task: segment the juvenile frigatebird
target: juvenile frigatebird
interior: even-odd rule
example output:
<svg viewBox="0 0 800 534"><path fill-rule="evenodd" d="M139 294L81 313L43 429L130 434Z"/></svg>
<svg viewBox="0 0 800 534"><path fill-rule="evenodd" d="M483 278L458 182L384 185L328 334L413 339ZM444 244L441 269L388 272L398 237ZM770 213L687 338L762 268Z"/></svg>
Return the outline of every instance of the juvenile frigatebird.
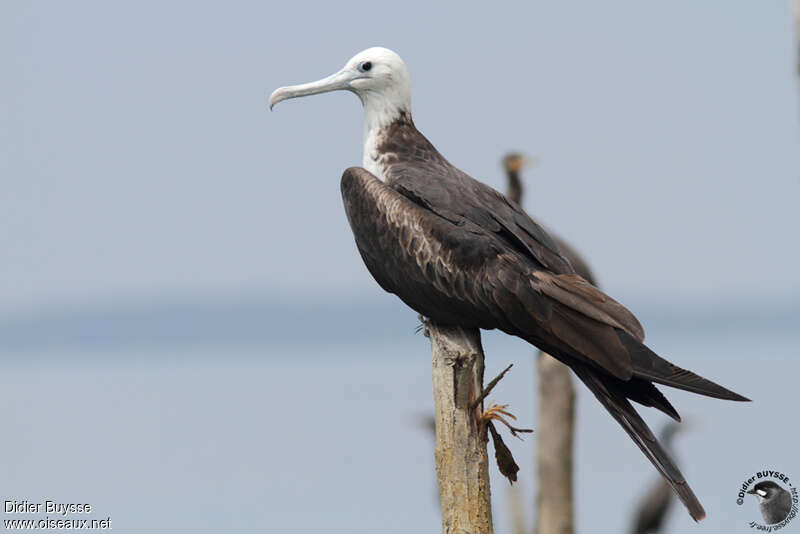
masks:
<svg viewBox="0 0 800 534"><path fill-rule="evenodd" d="M380 286L435 323L469 328L498 329L527 341L568 365L619 423L658 470L668 480L695 520L705 518L705 512L688 484L629 401L656 408L679 421L679 414L653 383L658 383L716 398L743 401L748 399L659 357L644 344L644 331L632 313L578 275L548 234L515 203L451 165L415 127L411 115L410 77L402 59L390 50L376 46L354 55L340 71L319 81L276 89L269 98L270 108L282 100L338 90L352 91L359 97L365 110L363 168L351 167L343 172L341 187L345 210L363 261Z"/></svg>

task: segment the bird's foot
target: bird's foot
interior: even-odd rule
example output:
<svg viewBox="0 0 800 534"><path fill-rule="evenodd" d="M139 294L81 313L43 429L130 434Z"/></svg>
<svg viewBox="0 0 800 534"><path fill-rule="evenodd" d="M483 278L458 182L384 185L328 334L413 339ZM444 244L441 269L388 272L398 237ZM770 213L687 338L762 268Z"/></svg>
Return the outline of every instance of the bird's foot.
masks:
<svg viewBox="0 0 800 534"><path fill-rule="evenodd" d="M528 433L534 431L531 429L522 429L512 426L505 417L516 420L515 416L507 410L508 405L499 405L492 403L487 410L484 411L479 418L479 421L484 424L489 425L492 419L498 420L505 424L511 431L512 435L521 439L518 433ZM510 364L504 370L488 383L481 393L470 405L471 410L477 409L483 401L493 389L511 368L514 364Z"/></svg>
<svg viewBox="0 0 800 534"><path fill-rule="evenodd" d="M498 420L508 427L512 435L520 439L519 433L528 433L534 431L531 429L523 429L512 426L506 418L506 417L516 420L515 416L507 410L508 405L499 405L492 403L489 407L480 417L480 422L488 428L494 446L496 463L500 472L508 479L511 484L517 480L517 474L519 468L514 459L510 449L506 445L491 420Z"/></svg>
<svg viewBox="0 0 800 534"><path fill-rule="evenodd" d="M488 425L493 420L498 420L508 427L512 435L519 439L523 439L518 435L521 433L532 433L533 429L526 429L514 427L506 418L507 417L513 420L518 419L512 413L507 410L509 404L499 405L492 403L487 410L484 411L480 417L481 422Z"/></svg>
<svg viewBox="0 0 800 534"><path fill-rule="evenodd" d="M512 483L517 480L517 473L519 469L510 450L505 444L493 424L492 420L498 420L508 427L512 435L520 439L519 434L533 432L533 430L517 428L510 424L506 417L516 421L515 415L508 411L508 405L499 405L492 403L487 410L483 411L478 418L478 423L483 431L488 430L493 442L498 470ZM487 384L480 394L469 406L473 414L487 396L511 368L513 364L507 367L497 376Z"/></svg>
<svg viewBox="0 0 800 534"><path fill-rule="evenodd" d="M423 332L423 334L426 338L430 338L430 334L429 330L430 320L419 313L418 318L420 323L415 330L415 333Z"/></svg>

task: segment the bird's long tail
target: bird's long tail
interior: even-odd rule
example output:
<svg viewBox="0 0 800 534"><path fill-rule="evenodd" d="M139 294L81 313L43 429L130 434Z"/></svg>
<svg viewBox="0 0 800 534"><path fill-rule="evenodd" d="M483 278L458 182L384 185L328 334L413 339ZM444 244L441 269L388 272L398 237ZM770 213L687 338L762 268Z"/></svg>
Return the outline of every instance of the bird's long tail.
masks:
<svg viewBox="0 0 800 534"><path fill-rule="evenodd" d="M616 379L599 375L588 368L583 364L572 365L573 370L629 435L652 463L670 484L686 507L694 520L701 521L706 515L704 509L681 473L658 442L649 428L630 403L621 388L614 383Z"/></svg>
<svg viewBox="0 0 800 534"><path fill-rule="evenodd" d="M659 356L645 345L627 333L618 329L617 335L630 354L634 375L640 378L672 387L707 396L726 400L743 401L751 400L696 374L673 364Z"/></svg>

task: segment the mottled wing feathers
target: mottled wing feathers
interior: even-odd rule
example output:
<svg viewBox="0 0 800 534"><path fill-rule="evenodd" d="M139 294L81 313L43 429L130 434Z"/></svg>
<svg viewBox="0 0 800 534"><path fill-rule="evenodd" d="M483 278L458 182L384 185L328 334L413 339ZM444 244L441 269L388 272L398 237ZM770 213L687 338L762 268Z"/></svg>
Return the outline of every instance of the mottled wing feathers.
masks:
<svg viewBox="0 0 800 534"><path fill-rule="evenodd" d="M385 290L395 294L415 310L444 324L459 324L466 327L496 328L492 314L485 311L490 304L486 302L486 295L476 294L488 262L496 258L498 251L491 238L474 225L468 223L456 224L427 210L381 182L365 169L355 167L345 170L341 183L344 206L361 256L373 276Z"/></svg>
<svg viewBox="0 0 800 534"><path fill-rule="evenodd" d="M502 236L465 218L441 216L415 197L410 198L381 182L365 169L353 168L346 170L342 179L343 199L360 254L372 275L385 290L397 295L412 308L440 323L489 329L496 328L528 340L555 356L592 366L629 385L620 387L629 398L647 406L653 406L675 417L674 410L654 387L643 385L647 380L709 396L734 400L746 399L708 380L674 365L659 357L642 343L644 333L637 319L624 307L574 273L557 274L535 268L538 264L522 251L509 246Z"/></svg>
<svg viewBox="0 0 800 534"><path fill-rule="evenodd" d="M511 247L527 256L541 268L557 273L570 273L574 272L568 260L561 255L558 246L545 230L534 221L515 203L509 201L498 191L474 179L448 162L414 126L410 120L399 120L391 125L378 148L381 153L388 185L421 206L458 225L463 225L470 222L484 230L494 233Z"/></svg>
<svg viewBox="0 0 800 534"><path fill-rule="evenodd" d="M534 269L535 264L523 253L508 249L501 237L467 219L454 222L377 180L373 175L361 168L350 168L343 174L342 189L345 207L360 252L369 270L384 289L397 295L416 310L439 322L499 329L528 338L555 338L565 351L592 364L620 379L627 380L634 376L631 361L615 329L624 327L637 335L642 329L628 311L574 274L558 275Z"/></svg>

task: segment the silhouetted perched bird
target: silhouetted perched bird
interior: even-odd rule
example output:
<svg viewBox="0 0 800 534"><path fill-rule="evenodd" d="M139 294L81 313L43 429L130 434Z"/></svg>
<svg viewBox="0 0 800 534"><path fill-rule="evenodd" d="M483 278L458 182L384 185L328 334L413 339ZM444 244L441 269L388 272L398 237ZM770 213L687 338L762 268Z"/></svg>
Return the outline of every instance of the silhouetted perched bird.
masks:
<svg viewBox="0 0 800 534"><path fill-rule="evenodd" d="M653 382L717 398L742 401L748 399L665 360L644 345L644 330L632 313L578 275L548 233L535 223L516 203L450 164L415 127L411 115L410 77L400 56L385 48L369 48L352 57L340 71L317 82L279 88L269 98L270 107L286 99L339 90L355 92L364 106L363 168L353 167L345 170L340 183L345 210L361 257L378 285L436 324L471 329L498 329L526 340L566 364L573 370L674 488L696 521L706 516L701 504L630 401L655 408L678 420L678 413Z"/></svg>
<svg viewBox="0 0 800 534"><path fill-rule="evenodd" d="M506 172L508 181L508 198L516 203L522 208L521 203L525 188L521 179L521 170L526 166L530 164L533 160L522 155L516 152L509 152L502 160L503 166ZM551 237L556 244L563 256L570 262L576 273L582 277L593 285L597 286L596 280L586 261L582 257L572 246L555 234L550 232Z"/></svg>
<svg viewBox="0 0 800 534"><path fill-rule="evenodd" d="M662 478L644 494L638 505L631 530L631 534L652 534L657 532L662 528L664 520L674 498L674 494L666 480ZM674 436L681 428L678 423L671 421L664 426L659 436L664 449L671 455L673 454L672 444Z"/></svg>
<svg viewBox="0 0 800 534"><path fill-rule="evenodd" d="M760 510L766 524L774 524L783 521L788 515L792 507L792 500L791 493L772 480L768 480L757 483L752 489L746 492L754 495L758 498L760 505Z"/></svg>
<svg viewBox="0 0 800 534"><path fill-rule="evenodd" d="M533 160L517 152L509 152L503 157L502 162L503 167L506 172L508 181L507 186L507 197L520 205L522 204L522 199L524 187L523 187L520 175L521 169L530 164Z"/></svg>

